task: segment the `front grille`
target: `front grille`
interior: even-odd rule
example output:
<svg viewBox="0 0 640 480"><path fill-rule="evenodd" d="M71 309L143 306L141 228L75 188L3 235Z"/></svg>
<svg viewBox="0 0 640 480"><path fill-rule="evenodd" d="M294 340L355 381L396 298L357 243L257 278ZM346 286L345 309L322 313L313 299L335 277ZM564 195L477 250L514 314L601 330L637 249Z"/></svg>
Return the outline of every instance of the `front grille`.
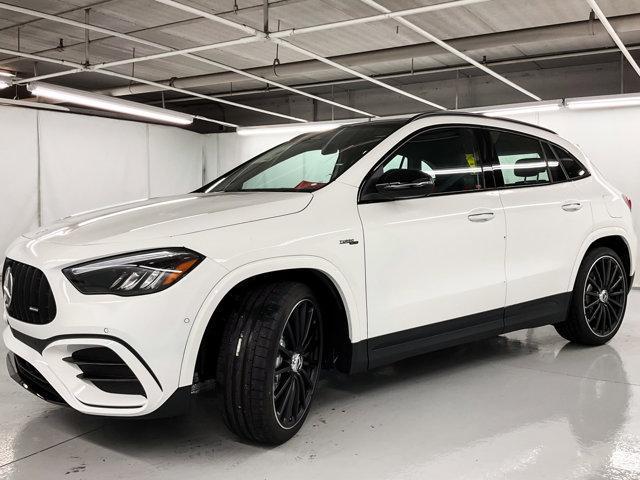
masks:
<svg viewBox="0 0 640 480"><path fill-rule="evenodd" d="M112 350L106 347L90 347L73 352L71 356L63 359L65 361L76 365L82 372L77 378L91 382L99 389L108 393L141 395L146 396L143 387L135 375L122 359Z"/></svg>
<svg viewBox="0 0 640 480"><path fill-rule="evenodd" d="M47 324L55 318L56 312L56 304L49 284L43 272L37 268L6 258L3 270L3 283L9 268L13 279L13 286L11 294L11 302L8 309L8 314L15 319L32 324Z"/></svg>
<svg viewBox="0 0 640 480"><path fill-rule="evenodd" d="M51 385L40 373L35 367L25 360L16 355L13 357L15 363L16 371L23 385L26 388L42 398L48 401L56 403L65 403L64 401Z"/></svg>

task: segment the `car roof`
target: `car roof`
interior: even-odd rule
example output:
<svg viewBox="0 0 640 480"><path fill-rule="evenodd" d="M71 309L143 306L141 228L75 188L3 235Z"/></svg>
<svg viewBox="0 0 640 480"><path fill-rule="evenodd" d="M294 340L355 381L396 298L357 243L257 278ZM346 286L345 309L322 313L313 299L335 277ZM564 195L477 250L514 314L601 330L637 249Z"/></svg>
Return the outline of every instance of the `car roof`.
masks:
<svg viewBox="0 0 640 480"><path fill-rule="evenodd" d="M526 122L503 117L488 117L482 114L476 113L456 111L440 111L436 112L430 112L420 113L407 118L402 118L388 119L382 118L369 120L368 124L374 123L379 124L383 123L390 124L396 124L400 127L418 120L432 117L461 116L484 119L494 118L498 120L529 127L537 129L556 135L556 132L544 127ZM362 125L362 123L351 124L354 125Z"/></svg>
<svg viewBox="0 0 640 480"><path fill-rule="evenodd" d="M499 120L534 128L556 135L557 133L547 128L526 122L503 117L488 117L483 114L467 112L449 111L442 112L432 112L422 113L415 115L406 122L410 123L417 120L430 117L449 116L463 116L475 118L481 118L485 119L490 118L495 118Z"/></svg>

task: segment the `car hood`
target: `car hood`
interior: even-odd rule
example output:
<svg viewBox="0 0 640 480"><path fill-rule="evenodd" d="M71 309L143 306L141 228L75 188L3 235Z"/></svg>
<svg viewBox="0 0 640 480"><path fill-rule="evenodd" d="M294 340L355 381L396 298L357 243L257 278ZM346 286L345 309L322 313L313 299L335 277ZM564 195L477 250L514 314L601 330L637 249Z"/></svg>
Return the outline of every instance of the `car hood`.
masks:
<svg viewBox="0 0 640 480"><path fill-rule="evenodd" d="M24 235L28 238L68 245L84 245L134 241L176 236L296 213L304 209L313 198L313 194L302 192L222 192L211 194L192 194L146 200L71 216Z"/></svg>

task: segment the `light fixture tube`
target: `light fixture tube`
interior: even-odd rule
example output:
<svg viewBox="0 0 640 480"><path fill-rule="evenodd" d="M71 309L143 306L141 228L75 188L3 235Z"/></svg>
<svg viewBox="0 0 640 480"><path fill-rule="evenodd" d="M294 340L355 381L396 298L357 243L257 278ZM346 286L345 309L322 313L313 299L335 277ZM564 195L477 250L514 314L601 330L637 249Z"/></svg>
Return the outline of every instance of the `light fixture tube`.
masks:
<svg viewBox="0 0 640 480"><path fill-rule="evenodd" d="M493 107L474 109L472 113L483 114L491 117L498 116L518 115L523 114L556 111L560 109L560 101L554 101L552 102L541 102L523 103L511 105L505 105Z"/></svg>
<svg viewBox="0 0 640 480"><path fill-rule="evenodd" d="M130 115L178 125L188 125L192 123L194 116L187 114L168 110L157 107L150 106L130 101L65 87L38 82L28 84L28 89L34 96L42 97L64 103L68 103Z"/></svg>
<svg viewBox="0 0 640 480"><path fill-rule="evenodd" d="M584 109L607 108L618 107L635 106L640 105L640 95L636 94L631 94L633 95L592 97L571 99L566 99L566 106L570 109Z"/></svg>
<svg viewBox="0 0 640 480"><path fill-rule="evenodd" d="M11 83L1 80L0 81L0 89L4 89L10 87L11 85Z"/></svg>
<svg viewBox="0 0 640 480"><path fill-rule="evenodd" d="M3 70L0 70L0 77L14 78L16 75L12 72L7 71Z"/></svg>
<svg viewBox="0 0 640 480"><path fill-rule="evenodd" d="M281 124L261 126L238 127L236 132L240 135L288 134L293 135L307 133L320 132L327 131L345 125L369 121L369 118L354 118L355 119L319 122L310 122L302 124Z"/></svg>

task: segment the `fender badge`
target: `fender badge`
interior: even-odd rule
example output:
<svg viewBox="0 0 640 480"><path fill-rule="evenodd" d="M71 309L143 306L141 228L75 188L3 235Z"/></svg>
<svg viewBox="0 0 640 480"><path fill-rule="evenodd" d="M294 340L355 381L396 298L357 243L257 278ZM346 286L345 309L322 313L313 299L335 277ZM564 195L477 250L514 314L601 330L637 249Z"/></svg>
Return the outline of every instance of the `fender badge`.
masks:
<svg viewBox="0 0 640 480"><path fill-rule="evenodd" d="M339 244L342 245L348 244L349 245L356 245L360 242L358 240L352 239L344 239L339 241Z"/></svg>

